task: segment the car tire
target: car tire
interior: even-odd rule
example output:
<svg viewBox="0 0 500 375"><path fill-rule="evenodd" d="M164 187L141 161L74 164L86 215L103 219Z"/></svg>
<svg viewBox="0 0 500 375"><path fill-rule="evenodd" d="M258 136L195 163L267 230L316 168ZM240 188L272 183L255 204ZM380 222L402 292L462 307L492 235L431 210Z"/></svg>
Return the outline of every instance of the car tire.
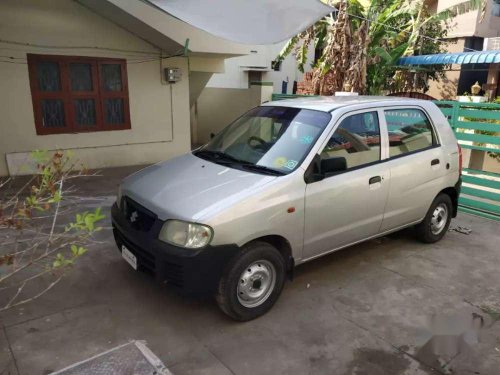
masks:
<svg viewBox="0 0 500 375"><path fill-rule="evenodd" d="M265 242L256 241L245 246L228 264L219 282L216 298L217 304L223 312L235 320L240 321L248 321L256 318L264 314L271 309L279 297L283 288L286 276L286 266L283 256L275 247Z"/></svg>
<svg viewBox="0 0 500 375"><path fill-rule="evenodd" d="M453 207L451 199L449 195L441 193L437 196L432 203L423 221L416 226L416 236L419 241L426 243L434 243L442 239L448 230L450 224L453 211Z"/></svg>

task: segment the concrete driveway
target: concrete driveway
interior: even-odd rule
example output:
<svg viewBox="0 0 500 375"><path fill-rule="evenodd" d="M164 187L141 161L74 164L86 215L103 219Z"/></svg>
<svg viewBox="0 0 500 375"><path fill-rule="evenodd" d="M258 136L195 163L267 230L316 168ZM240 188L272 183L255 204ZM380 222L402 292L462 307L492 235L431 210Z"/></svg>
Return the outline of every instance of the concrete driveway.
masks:
<svg viewBox="0 0 500 375"><path fill-rule="evenodd" d="M288 282L279 301L267 315L248 323L236 323L225 317L211 300L199 301L183 299L145 274L135 272L121 259L108 228L102 235L106 242L89 252L64 282L35 302L1 315L0 348L0 373L23 374L45 374L89 357L133 339L146 340L149 346L175 374L479 374L500 374L500 295L500 226L498 222L461 214L451 223L472 229L471 235L450 231L443 241L433 245L424 245L414 240L412 231L408 230L339 251L298 268L293 282ZM88 205L104 204L109 212L117 181L132 170L124 168L105 171L106 177L81 183L81 194L94 198Z"/></svg>

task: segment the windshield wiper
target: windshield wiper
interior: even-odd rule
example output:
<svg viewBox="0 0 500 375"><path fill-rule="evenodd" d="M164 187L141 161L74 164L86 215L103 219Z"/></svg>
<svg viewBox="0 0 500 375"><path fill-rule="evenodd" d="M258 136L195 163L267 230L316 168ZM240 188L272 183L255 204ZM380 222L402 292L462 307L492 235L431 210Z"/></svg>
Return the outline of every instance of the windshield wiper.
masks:
<svg viewBox="0 0 500 375"><path fill-rule="evenodd" d="M221 151L205 150L199 150L194 154L201 157L206 155L211 160L225 164L235 164L240 166L248 170L256 171L278 176L279 175L285 175L285 173L281 171L270 168L265 166L254 164L250 162L236 158L228 154Z"/></svg>
<svg viewBox="0 0 500 375"><path fill-rule="evenodd" d="M228 154L221 151L205 150L198 150L200 151L196 151L195 155L200 156L206 156L210 158L212 160L231 162L242 162L242 161Z"/></svg>
<svg viewBox="0 0 500 375"><path fill-rule="evenodd" d="M246 169L254 171L258 171L277 176L281 176L286 174L284 172L271 168L261 165L254 164L250 163L242 163L241 166Z"/></svg>

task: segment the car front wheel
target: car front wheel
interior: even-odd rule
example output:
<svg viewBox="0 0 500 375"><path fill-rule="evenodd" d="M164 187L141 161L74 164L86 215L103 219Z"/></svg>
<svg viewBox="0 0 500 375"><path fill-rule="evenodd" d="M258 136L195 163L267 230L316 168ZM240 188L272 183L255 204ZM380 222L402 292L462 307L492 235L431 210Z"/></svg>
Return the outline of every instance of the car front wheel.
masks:
<svg viewBox="0 0 500 375"><path fill-rule="evenodd" d="M222 311L234 319L240 321L246 321L254 319L264 314L274 305L282 291L285 280L286 270L284 259L278 250L270 244L263 242L254 242L245 246L242 250L228 265L219 283L218 291L216 295L216 300Z"/></svg>

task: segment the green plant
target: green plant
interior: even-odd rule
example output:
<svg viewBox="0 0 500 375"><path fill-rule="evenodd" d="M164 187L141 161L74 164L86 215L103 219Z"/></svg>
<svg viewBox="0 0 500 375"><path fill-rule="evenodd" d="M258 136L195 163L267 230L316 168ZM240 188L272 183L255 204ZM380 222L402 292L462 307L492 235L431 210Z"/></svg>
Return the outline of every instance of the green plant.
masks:
<svg viewBox="0 0 500 375"><path fill-rule="evenodd" d="M500 312L488 305L484 304L485 305L481 305L480 308L484 313L488 314L493 321L494 322L500 321Z"/></svg>
<svg viewBox="0 0 500 375"><path fill-rule="evenodd" d="M37 173L26 181L8 178L0 182L0 312L29 302L39 297L54 287L72 267L78 259L86 253L95 233L103 229L97 224L105 218L98 207L92 212L77 213L81 199L70 196L75 191L69 182L73 179L89 175L86 170L76 171L71 154L58 151L52 154L35 150L31 155L37 166ZM60 225L64 219L67 225Z"/></svg>
<svg viewBox="0 0 500 375"><path fill-rule="evenodd" d="M281 61L289 54L294 53L300 70L304 70L308 48L313 44L315 50L321 50L321 56L314 62L311 73L308 77L311 81L311 88L309 94L331 94L342 89L347 84L355 91L360 93L379 94L385 91L418 90L426 91L429 80L442 78L444 66L432 66L428 69L401 70L396 64L399 58L405 56L439 53L444 51L446 31L446 22L458 15L484 6L486 0L470 0L455 5L437 13L431 13L423 0L414 1L406 0L341 0L337 2L322 0L335 6L338 10L336 18L331 15L325 17L307 30L291 39L285 46L276 60Z"/></svg>
<svg viewBox="0 0 500 375"><path fill-rule="evenodd" d="M461 95L467 97L467 98L471 103L472 101L472 95L467 91L466 91Z"/></svg>

